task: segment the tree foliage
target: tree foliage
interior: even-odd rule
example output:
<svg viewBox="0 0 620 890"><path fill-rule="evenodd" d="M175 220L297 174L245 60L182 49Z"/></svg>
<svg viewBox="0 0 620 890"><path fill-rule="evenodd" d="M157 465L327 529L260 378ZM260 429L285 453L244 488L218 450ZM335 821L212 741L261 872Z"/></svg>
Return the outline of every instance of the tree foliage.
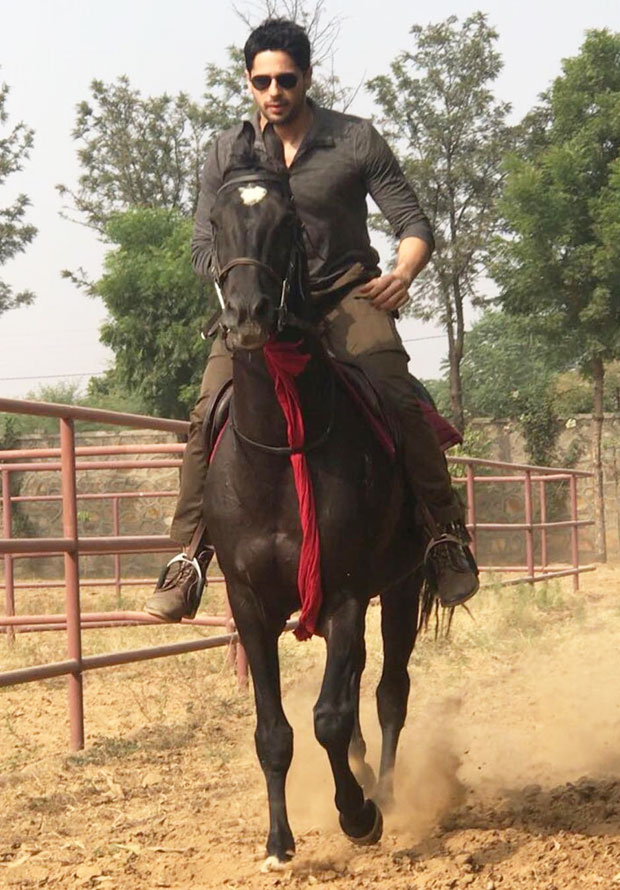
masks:
<svg viewBox="0 0 620 890"><path fill-rule="evenodd" d="M512 313L543 318L568 341L572 341L573 359L594 382L593 460L596 476L597 550L602 559L605 555L601 447L605 362L620 356L620 223L620 34L600 30L589 31L578 55L563 62L563 73L557 78L528 122L529 136L520 155L510 158L502 209L506 224L506 237L497 244L491 272L501 288L501 302Z"/></svg>
<svg viewBox="0 0 620 890"><path fill-rule="evenodd" d="M537 127L528 154L509 158L507 179L501 207L505 219L507 237L497 243L491 270L501 289L501 302L511 313L544 318L571 343L575 360L593 375L593 359L607 360L617 356L620 345L620 221L620 36L604 31L589 32L579 56L563 61L564 72L544 97L542 108L534 118Z"/></svg>
<svg viewBox="0 0 620 890"><path fill-rule="evenodd" d="M90 98L79 104L73 137L79 143L78 158L83 171L74 190L62 185L56 186L64 198L72 202L72 210L103 236L110 218L130 207L175 209L189 216L196 207L202 159L214 132L213 125L206 111L182 92L176 96L143 97L139 90L132 88L127 77L123 76L110 85L98 80L92 80Z"/></svg>
<svg viewBox="0 0 620 890"><path fill-rule="evenodd" d="M460 367L464 352L465 301L482 302L476 286L488 242L498 225L497 202L503 176L502 161L514 135L505 123L510 106L495 99L490 88L503 66L495 45L498 33L488 25L486 16L477 11L459 26L455 15L439 23L411 28L414 48L397 56L391 66L391 74L377 77L368 84L381 110L381 125L399 151L402 166L415 188L435 232L436 248L430 267L415 286L413 312L421 318L438 320L446 329L448 335L452 416L459 428L465 428Z"/></svg>
<svg viewBox="0 0 620 890"><path fill-rule="evenodd" d="M21 170L24 162L29 156L33 141L34 132L22 122L12 127L6 127L8 120L6 105L9 89L7 83L1 83L0 88L0 188L4 188L7 180L12 174ZM25 221L26 211L30 202L25 194L21 193L5 207L0 207L0 266L24 250L33 239L37 231L35 227ZM0 314L19 305L31 303L35 295L29 291L15 293L8 283L0 279Z"/></svg>
<svg viewBox="0 0 620 890"><path fill-rule="evenodd" d="M214 309L211 287L198 280L191 265L190 246L192 223L175 210L146 208L129 210L110 219L106 228L106 237L117 246L106 255L104 273L92 290L102 298L110 316L101 329L101 341L113 349L116 359L114 374L108 384L122 383L125 389L137 396L147 412L174 418L185 418L196 398L208 348L200 336L201 327ZM107 388L99 386L100 393Z"/></svg>
<svg viewBox="0 0 620 890"><path fill-rule="evenodd" d="M549 464L558 458L556 445L560 427L555 395L555 382L559 374L570 368L570 354L560 339L553 341L544 327L525 318L512 316L498 310L487 310L466 335L466 350L461 367L466 410L469 417L486 416L497 418L509 418L518 422L524 437L528 458L535 464Z"/></svg>

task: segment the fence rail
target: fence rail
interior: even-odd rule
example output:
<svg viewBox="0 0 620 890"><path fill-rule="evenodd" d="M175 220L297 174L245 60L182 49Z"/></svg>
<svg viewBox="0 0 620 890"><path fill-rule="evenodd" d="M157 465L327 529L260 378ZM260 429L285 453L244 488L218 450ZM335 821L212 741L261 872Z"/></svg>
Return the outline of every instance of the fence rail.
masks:
<svg viewBox="0 0 620 890"><path fill-rule="evenodd" d="M90 585L113 585L119 594L123 585L142 583L144 579L122 577L121 554L166 552L174 548L168 535L135 536L121 534L119 506L123 498L174 497L174 491L145 491L77 492L76 474L81 471L179 467L183 444L75 446L74 421L92 421L118 426L186 434L189 425L185 422L72 406L0 398L0 410L16 414L27 414L59 418L60 448L16 449L0 451L0 470L2 478L2 537L0 547L4 563L5 617L0 616L0 626L10 644L16 633L57 630L67 632L67 660L0 673L0 687L66 675L68 680L71 749L76 750L84 746L82 675L87 670L225 646L236 647L237 670L241 681L247 677L247 662L237 637L229 608L224 616L204 616L182 624L191 626L222 627L228 631L223 635L122 652L85 657L82 652L82 631L122 625L150 625L163 623L143 613L123 611L81 613L79 555L108 554L114 559L112 578L87 580ZM469 458L448 458L450 465L463 467L466 474L453 480L466 488L467 524L472 537L472 549L477 552L480 532L510 531L524 536L526 557L523 565L481 566L481 571L514 573L516 577L496 582L503 586L525 582L532 584L550 578L572 576L575 589L579 588L579 573L594 570L595 566L579 564L579 529L593 523L578 516L577 480L592 475L583 471ZM62 536L39 538L16 538L12 536L12 509L14 504L59 501L62 505ZM524 519L518 522L479 522L475 487L491 483L523 486ZM16 615L15 592L18 588L65 587L65 610L64 614ZM15 581L15 560L52 555L64 557L64 581L24 583ZM108 500L112 508L112 536L83 536L78 534L78 500ZM61 493L48 495L11 495L11 474L18 472L51 472L60 472ZM570 519L548 521L547 486L560 482L569 484ZM570 529L570 565L549 562L548 533L555 529ZM537 490L539 519L535 518L533 490ZM536 561L535 535L539 536L540 558ZM161 455L168 457L143 459L144 455ZM502 471L494 476L487 472L492 468ZM123 455L137 455L129 461ZM221 577L209 581L223 582Z"/></svg>

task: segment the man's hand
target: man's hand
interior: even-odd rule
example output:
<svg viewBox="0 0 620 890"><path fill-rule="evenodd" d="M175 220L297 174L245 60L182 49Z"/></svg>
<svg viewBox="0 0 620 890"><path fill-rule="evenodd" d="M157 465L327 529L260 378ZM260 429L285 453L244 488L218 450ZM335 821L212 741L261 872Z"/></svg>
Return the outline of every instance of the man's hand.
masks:
<svg viewBox="0 0 620 890"><path fill-rule="evenodd" d="M431 251L428 244L422 239L415 236L404 237L399 246L396 266L393 272L371 280L358 291L360 297L370 300L376 308L384 311L391 312L402 308L409 300L409 288L416 277L426 265L431 255Z"/></svg>
<svg viewBox="0 0 620 890"><path fill-rule="evenodd" d="M368 299L378 309L389 312L402 308L409 300L408 288L411 282L402 274L396 271L371 280L358 291L361 298Z"/></svg>

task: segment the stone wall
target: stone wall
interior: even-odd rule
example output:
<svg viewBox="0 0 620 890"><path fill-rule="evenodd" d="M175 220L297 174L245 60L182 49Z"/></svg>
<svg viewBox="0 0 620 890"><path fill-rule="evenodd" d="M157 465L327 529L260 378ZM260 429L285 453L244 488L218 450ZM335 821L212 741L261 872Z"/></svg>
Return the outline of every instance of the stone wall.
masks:
<svg viewBox="0 0 620 890"><path fill-rule="evenodd" d="M84 470L77 473L77 494L104 494L108 492L177 491L179 478L178 468L154 468ZM129 535L156 535L168 533L175 502L175 497L141 497L119 499L120 534ZM50 537L62 536L62 506L59 500L18 504L14 506L14 536ZM110 499L78 499L78 529L82 536L104 536L113 534L113 505ZM173 443L177 441L174 435L155 431L77 433L76 446L90 446ZM15 474L20 495L41 495L60 494L60 474L56 471ZM17 570L20 577L57 577L62 574L62 564L59 558L31 560L26 559L17 561ZM150 576L163 557L157 554L123 556L123 571L132 576ZM83 557L81 569L85 577L108 577L112 571L112 558L108 556ZM28 448L59 447L59 436L31 436L21 440L19 447ZM93 457L97 461L160 459L179 455L129 455Z"/></svg>

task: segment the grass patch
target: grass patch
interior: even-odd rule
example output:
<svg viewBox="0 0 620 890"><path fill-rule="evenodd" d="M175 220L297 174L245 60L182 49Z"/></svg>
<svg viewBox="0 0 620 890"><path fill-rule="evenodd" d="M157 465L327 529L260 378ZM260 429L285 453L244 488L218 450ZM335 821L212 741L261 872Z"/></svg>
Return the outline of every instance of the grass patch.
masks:
<svg viewBox="0 0 620 890"><path fill-rule="evenodd" d="M201 724L197 721L192 721L185 724L168 726L164 725L159 725L143 728L135 737L137 746L147 751L168 751L185 747L193 740Z"/></svg>
<svg viewBox="0 0 620 890"><path fill-rule="evenodd" d="M82 766L90 764L102 765L112 760L122 760L134 753L139 747L139 743L132 739L125 739L117 737L97 739L89 750L83 753L68 756L64 762L69 766Z"/></svg>
<svg viewBox="0 0 620 890"><path fill-rule="evenodd" d="M32 798L28 801L28 809L38 813L49 815L58 815L65 812L72 802L67 795L58 793Z"/></svg>

